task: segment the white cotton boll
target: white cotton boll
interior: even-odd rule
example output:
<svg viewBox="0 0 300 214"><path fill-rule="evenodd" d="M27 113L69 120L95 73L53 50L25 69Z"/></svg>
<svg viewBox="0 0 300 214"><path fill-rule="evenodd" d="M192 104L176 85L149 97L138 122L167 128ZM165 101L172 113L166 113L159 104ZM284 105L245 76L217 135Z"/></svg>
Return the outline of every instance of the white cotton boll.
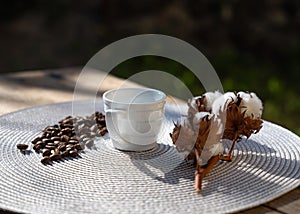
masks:
<svg viewBox="0 0 300 214"><path fill-rule="evenodd" d="M238 91L238 95L242 98L241 105L242 106L246 107L241 109L243 110L241 111L246 111L245 113L245 117L246 116L257 118L261 118L263 107L262 101L258 98L256 94L252 92L251 93L239 92Z"/></svg>
<svg viewBox="0 0 300 214"><path fill-rule="evenodd" d="M222 135L225 127L224 126L226 123L226 110L229 103L233 101L234 102L238 101L237 100L237 97L235 93L231 92L228 92L219 97L215 100L212 106L212 114L216 116L217 117L219 121L218 122L222 128Z"/></svg>
<svg viewBox="0 0 300 214"><path fill-rule="evenodd" d="M220 111L223 111L224 109L225 102L224 95L216 99L212 105L212 112L211 110L212 114L213 114L217 116L221 115L220 114Z"/></svg>
<svg viewBox="0 0 300 214"><path fill-rule="evenodd" d="M211 115L209 112L197 112L194 116L193 121L195 125L199 125L201 121L204 117L208 115L208 116L212 116Z"/></svg>
<svg viewBox="0 0 300 214"><path fill-rule="evenodd" d="M204 94L202 95L206 97L206 102L207 102L206 106L206 110L209 111L211 111L212 107L212 106L214 102L218 97L222 96L222 93L218 92L220 91L217 91L213 92L207 92Z"/></svg>
<svg viewBox="0 0 300 214"><path fill-rule="evenodd" d="M217 115L215 116L221 117L221 116L222 113L226 113L226 109L228 104L232 101L237 101L237 96L232 92L228 92L219 97L213 102L212 107L212 114Z"/></svg>
<svg viewBox="0 0 300 214"><path fill-rule="evenodd" d="M227 103L225 104L227 104L232 101L236 102L237 100L237 95L233 92L225 92L227 93L223 93L225 94L223 95L225 100L226 100Z"/></svg>
<svg viewBox="0 0 300 214"><path fill-rule="evenodd" d="M198 108L196 104L196 100L202 97L203 96L195 96L197 97L193 97L190 103L191 107L197 111L198 111Z"/></svg>

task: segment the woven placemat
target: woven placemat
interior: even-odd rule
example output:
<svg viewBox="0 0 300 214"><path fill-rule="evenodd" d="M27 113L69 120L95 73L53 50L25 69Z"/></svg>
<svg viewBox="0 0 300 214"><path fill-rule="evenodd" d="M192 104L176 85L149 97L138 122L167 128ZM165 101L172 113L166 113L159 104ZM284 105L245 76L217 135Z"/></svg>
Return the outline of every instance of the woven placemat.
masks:
<svg viewBox="0 0 300 214"><path fill-rule="evenodd" d="M262 130L256 135L252 135L250 139L236 144L234 152L235 159L230 163L220 162L204 180L202 194L196 194L193 189L194 167L188 163L181 161L168 135L173 129L172 120L176 121L179 117L175 105L166 105L166 114L162 132L158 144L154 149L144 152L122 152L114 149L108 136L96 139L96 148L92 150L86 150L81 154L81 158L66 160L46 166L40 163L41 155L34 152L25 155L16 149L16 143L29 143L35 137L39 135L44 127L55 123L66 116L72 114L72 102L36 107L8 114L0 117L0 208L12 211L30 213L135 213L218 213L233 212L249 208L267 202L288 192L300 184L300 138L291 132L270 122L264 121ZM82 114L86 114L86 106L92 105L93 101L82 101L76 103L76 109L82 109ZM103 105L100 99L96 104L98 110L103 111ZM230 144L226 143L227 150Z"/></svg>

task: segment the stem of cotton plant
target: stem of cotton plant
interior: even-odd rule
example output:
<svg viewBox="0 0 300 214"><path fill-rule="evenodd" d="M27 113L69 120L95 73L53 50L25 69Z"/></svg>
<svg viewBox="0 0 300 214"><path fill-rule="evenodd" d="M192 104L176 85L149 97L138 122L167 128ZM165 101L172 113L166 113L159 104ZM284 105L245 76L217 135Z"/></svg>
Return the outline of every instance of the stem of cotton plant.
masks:
<svg viewBox="0 0 300 214"><path fill-rule="evenodd" d="M202 181L205 176L210 172L219 160L219 155L214 156L210 158L208 162L205 166L201 166L199 161L200 159L199 153L196 148L195 150L196 158L197 163L195 175L195 180L194 187L196 192L199 193L201 192L202 188Z"/></svg>
<svg viewBox="0 0 300 214"><path fill-rule="evenodd" d="M229 161L229 162L233 160L232 155L233 150L236 142L238 138L237 134L235 134L235 137L232 143L231 147L229 151L225 156L221 156L220 159L221 160L225 161Z"/></svg>
<svg viewBox="0 0 300 214"><path fill-rule="evenodd" d="M200 193L202 189L202 182L203 176L201 172L200 157L198 150L195 148L194 147L196 159L196 169L195 173L194 188L197 193Z"/></svg>

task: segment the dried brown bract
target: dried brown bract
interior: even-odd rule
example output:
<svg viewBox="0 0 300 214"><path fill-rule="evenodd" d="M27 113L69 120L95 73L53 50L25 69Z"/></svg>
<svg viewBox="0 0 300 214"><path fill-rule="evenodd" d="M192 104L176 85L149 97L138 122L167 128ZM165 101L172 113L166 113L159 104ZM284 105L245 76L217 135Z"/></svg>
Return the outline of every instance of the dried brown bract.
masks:
<svg viewBox="0 0 300 214"><path fill-rule="evenodd" d="M240 140L242 136L246 136L248 138L254 133L258 133L262 126L263 121L259 118L254 118L254 116L246 116L247 111L246 107L241 105L242 98L238 95L237 96L237 100L235 101L230 101L227 107L226 112L226 121L225 128L222 139L228 139L232 141L232 145L227 155L226 155L221 158L222 160L231 161L232 159L231 155L234 147L235 143Z"/></svg>
<svg viewBox="0 0 300 214"><path fill-rule="evenodd" d="M187 124L182 125L173 123L175 126L173 130L173 133L171 134L170 135L174 144L175 144L178 151L181 152L189 152L193 149L197 136L194 130ZM193 157L191 157L186 158L189 159Z"/></svg>

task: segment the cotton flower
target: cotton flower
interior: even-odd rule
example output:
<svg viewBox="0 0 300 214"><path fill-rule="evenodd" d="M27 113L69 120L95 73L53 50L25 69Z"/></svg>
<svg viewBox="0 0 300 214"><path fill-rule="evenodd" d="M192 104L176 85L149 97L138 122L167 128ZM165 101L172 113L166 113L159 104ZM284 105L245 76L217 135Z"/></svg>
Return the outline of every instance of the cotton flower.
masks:
<svg viewBox="0 0 300 214"><path fill-rule="evenodd" d="M201 153L200 157L201 161L201 165L205 165L210 159L210 158L214 156L223 154L224 150L224 148L221 139L222 138L225 127L223 123L222 123L220 119L211 114L210 115L210 122L209 133L206 139L206 141Z"/></svg>
<svg viewBox="0 0 300 214"><path fill-rule="evenodd" d="M261 118L262 114L263 108L262 102L254 92L249 93L240 91L241 92L236 93L232 92L228 92L223 95L219 96L214 102L212 105L212 113L220 117L223 115L219 115L226 111L225 110L230 102L236 102L238 101L238 97L241 98L241 103L239 104L241 107L241 113L245 112L245 117L254 117L252 118L257 119Z"/></svg>
<svg viewBox="0 0 300 214"><path fill-rule="evenodd" d="M214 91L216 92L207 92L204 94L202 95L206 97L206 109L207 111L211 111L212 107L212 106L214 102L218 97L222 96L222 94L218 91Z"/></svg>
<svg viewBox="0 0 300 214"><path fill-rule="evenodd" d="M202 99L202 96L195 96L197 97L193 97L191 100L190 99L188 103L189 107L191 107L197 112L198 112L198 108L197 101L198 100Z"/></svg>
<svg viewBox="0 0 300 214"><path fill-rule="evenodd" d="M192 107L194 110L199 112L204 111L211 112L212 108L212 105L216 99L223 95L218 91L214 91L216 92L207 92L205 93L201 96L197 96L192 99L189 103L190 107Z"/></svg>
<svg viewBox="0 0 300 214"><path fill-rule="evenodd" d="M242 112L246 111L245 112L245 116L257 118L261 118L262 113L263 109L262 101L258 98L256 94L252 92L251 93L239 92L236 94L242 98L241 102L241 106L245 108L243 109L242 107Z"/></svg>
<svg viewBox="0 0 300 214"><path fill-rule="evenodd" d="M195 114L194 121L194 127L197 127L196 130L198 129L200 133L197 134L200 135L204 126L200 124L202 122L206 120L210 123L205 127L209 129L208 135L206 138L205 144L203 144L202 152L200 158L203 157L201 156L206 157L202 162L204 164L208 163L206 162L212 157L210 156L218 155L222 153L223 153L222 147L220 147L221 142L221 138L223 134L224 129L224 125L221 123L220 119L216 117L212 114L207 112L199 112ZM203 154L207 151L210 154Z"/></svg>
<svg viewBox="0 0 300 214"><path fill-rule="evenodd" d="M221 120L217 117L206 110L206 103L205 96L195 98L188 103L189 107L188 114L187 116L182 118L180 123L174 124L175 126L170 136L177 149L179 153L185 155L187 161L191 161L196 164L195 183L195 189L198 193L201 189L203 177L209 172L216 163L220 155L224 153L224 148L221 142L221 138L225 127ZM208 94L208 101L214 99L214 93L210 93L212 94Z"/></svg>
<svg viewBox="0 0 300 214"><path fill-rule="evenodd" d="M221 158L222 160L231 161L232 159L231 155L234 147L235 143L241 140L243 135L248 138L253 134L257 133L262 127L263 122L260 118L262 113L262 104L259 98L253 93L248 93L240 92L236 94L236 99L226 100L224 111L225 110L226 114L222 113L222 120L226 120L225 127L223 138L228 139L232 141L231 148L225 156Z"/></svg>
<svg viewBox="0 0 300 214"><path fill-rule="evenodd" d="M231 156L235 143L242 139L242 135L248 138L253 134L257 133L261 129L263 121L260 119L262 114L263 106L261 101L255 93L236 92L228 92L224 94L217 91L213 92L208 92L200 96L195 97L188 102L188 115L182 119L180 124L174 124L175 127L170 135L178 151L187 154L186 159L194 162L196 166L195 179L194 187L197 192L201 191L202 180L219 160L232 161ZM232 141L232 145L227 154L223 156L224 150L223 139L228 139Z"/></svg>
<svg viewBox="0 0 300 214"><path fill-rule="evenodd" d="M235 93L231 92L228 92L220 96L216 99L215 100L212 105L212 114L216 115L218 117L222 117L222 114L226 112L226 109L230 101L236 102L237 100L237 95Z"/></svg>
<svg viewBox="0 0 300 214"><path fill-rule="evenodd" d="M193 120L193 126L196 127L198 127L194 129L196 129L196 130L198 129L200 122L204 119L202 118L206 117L210 118L211 116L212 115L208 112L198 112L194 115Z"/></svg>

